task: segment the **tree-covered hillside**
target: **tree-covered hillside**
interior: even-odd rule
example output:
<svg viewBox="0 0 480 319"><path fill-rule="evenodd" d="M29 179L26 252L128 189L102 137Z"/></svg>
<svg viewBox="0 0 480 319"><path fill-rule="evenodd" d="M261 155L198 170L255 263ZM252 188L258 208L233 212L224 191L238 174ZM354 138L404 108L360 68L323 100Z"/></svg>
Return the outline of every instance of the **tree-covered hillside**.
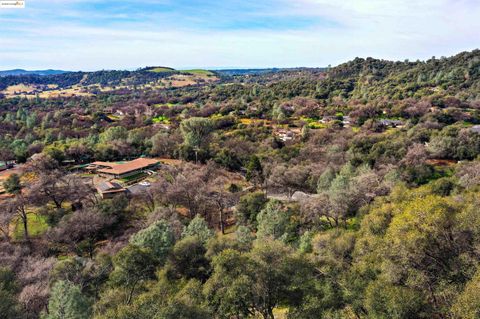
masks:
<svg viewBox="0 0 480 319"><path fill-rule="evenodd" d="M37 77L29 76L0 78L4 86L41 84L76 85L88 91L83 95L10 95L0 98L0 318L166 318L407 318L480 318L480 95L480 50L451 57L414 62L394 62L359 58L327 70L301 68L257 73L211 75L199 70L177 71L157 66L136 71L105 71ZM121 173L119 169L150 161L160 164ZM164 85L151 85L153 79Z"/></svg>

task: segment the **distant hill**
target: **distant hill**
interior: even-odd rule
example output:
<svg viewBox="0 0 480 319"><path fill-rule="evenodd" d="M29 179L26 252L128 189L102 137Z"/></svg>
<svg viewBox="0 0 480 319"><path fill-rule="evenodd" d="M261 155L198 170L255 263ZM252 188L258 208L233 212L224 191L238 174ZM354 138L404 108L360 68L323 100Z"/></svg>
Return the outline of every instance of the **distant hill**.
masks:
<svg viewBox="0 0 480 319"><path fill-rule="evenodd" d="M33 97L39 94L39 96L57 96L83 95L96 94L101 92L117 90L141 89L145 87L158 89L167 88L177 88L187 86L202 85L217 81L219 79L215 73L211 71L199 69L189 70L177 70L166 67L149 67L133 71L123 70L104 70L92 72L70 72L50 70L42 71L30 71L20 70L0 71L0 96L14 97L20 95ZM43 95L40 94L47 92Z"/></svg>
<svg viewBox="0 0 480 319"><path fill-rule="evenodd" d="M325 71L328 69L324 68L267 68L263 69L231 69L215 70L215 72L221 75L230 76L254 75L257 75L271 73L276 73L284 71L289 71L308 70Z"/></svg>
<svg viewBox="0 0 480 319"><path fill-rule="evenodd" d="M480 49L469 52L463 52L451 57L432 58L425 61L391 61L372 58L358 58L331 68L302 68L227 69L210 71L205 69L179 70L163 66L152 66L132 71L103 70L94 72L68 72L51 70L41 71L28 71L20 70L0 71L0 93L10 87L18 85L37 86L29 89L40 91L50 89L53 85L58 90L75 87L95 92L124 89L139 90L145 87L159 89L207 84L219 80L231 81L230 77L236 77L240 83L272 83L271 90L275 90L276 96L285 96L285 98L298 95L310 96L319 99L331 99L340 97L346 100L352 99L364 101L378 99L401 100L408 98L420 98L428 96L450 96L465 100L480 100ZM13 87L13 91L21 91L21 88Z"/></svg>
<svg viewBox="0 0 480 319"><path fill-rule="evenodd" d="M0 71L0 76L8 76L29 75L39 75L44 76L51 75L55 75L67 73L70 71L56 70L49 69L47 70L36 70L30 71L22 69L12 69L14 70L10 70Z"/></svg>
<svg viewBox="0 0 480 319"><path fill-rule="evenodd" d="M0 91L8 87L8 86L21 84L30 85L56 85L60 88L66 88L75 85L89 86L90 85L113 86L118 86L127 81L129 85L142 85L148 83L157 81L169 76L174 72L153 72L146 70L129 71L103 70L93 72L69 72L40 75L36 73L31 73L23 74L19 73L0 76Z"/></svg>
<svg viewBox="0 0 480 319"><path fill-rule="evenodd" d="M140 70L147 71L157 73L171 73L177 71L174 69L169 67L159 66L155 66L151 67L147 67Z"/></svg>
<svg viewBox="0 0 480 319"><path fill-rule="evenodd" d="M155 73L174 73L187 74L196 75L213 76L215 73L212 71L207 70L203 69L180 70L178 70L168 67L159 66L157 67L147 67L143 69L140 69L140 71L147 71Z"/></svg>

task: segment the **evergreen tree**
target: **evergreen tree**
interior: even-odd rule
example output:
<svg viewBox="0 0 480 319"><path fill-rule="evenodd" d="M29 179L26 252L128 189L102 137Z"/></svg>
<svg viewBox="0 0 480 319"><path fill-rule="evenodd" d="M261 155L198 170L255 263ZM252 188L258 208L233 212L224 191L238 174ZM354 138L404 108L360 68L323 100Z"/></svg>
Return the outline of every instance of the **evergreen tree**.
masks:
<svg viewBox="0 0 480 319"><path fill-rule="evenodd" d="M67 281L57 281L52 288L48 308L49 310L48 315L44 316L45 319L86 319L90 318L91 312L90 302L81 292L79 287Z"/></svg>

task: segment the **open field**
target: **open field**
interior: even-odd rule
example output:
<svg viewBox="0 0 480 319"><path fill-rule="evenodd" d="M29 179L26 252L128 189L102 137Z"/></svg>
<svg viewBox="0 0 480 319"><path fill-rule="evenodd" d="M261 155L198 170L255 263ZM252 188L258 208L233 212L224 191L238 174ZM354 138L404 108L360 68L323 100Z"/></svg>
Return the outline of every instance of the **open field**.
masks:
<svg viewBox="0 0 480 319"><path fill-rule="evenodd" d="M150 72L159 73L171 72L175 72L175 70L170 68L164 67L159 67L151 69L147 70Z"/></svg>
<svg viewBox="0 0 480 319"><path fill-rule="evenodd" d="M85 96L92 96L93 94L86 92L82 86L72 86L71 88L57 89L57 85L53 84L45 85L15 85L7 87L2 93L4 94L6 98L11 98L20 97L25 98L32 99L37 97L46 99L51 98L62 97Z"/></svg>
<svg viewBox="0 0 480 319"><path fill-rule="evenodd" d="M190 70L182 70L181 72L183 73L197 75L210 76L214 76L214 73L210 71L202 69L194 69Z"/></svg>
<svg viewBox="0 0 480 319"><path fill-rule="evenodd" d="M169 87L184 87L189 86L196 85L202 82L210 83L214 82L218 80L218 78L212 75L208 75L202 72L198 73L190 73L184 72L183 74L179 74L173 75L161 80L164 86Z"/></svg>
<svg viewBox="0 0 480 319"><path fill-rule="evenodd" d="M84 77L79 83L69 87L59 88L57 84L48 84L44 85L34 84L21 84L9 86L0 93L4 94L6 98L12 98L19 97L31 99L38 97L44 99L61 97L88 96L93 96L95 92L109 92L122 89L133 89L132 82L135 78L123 78L120 83L113 85L107 85L93 84L85 85L85 81L89 78L86 73ZM201 84L202 83L211 83L219 80L212 71L198 69L192 70L178 71L165 67L151 68L147 71L158 73L173 73L170 76L140 85L136 85L137 89L151 89L155 90L169 88L178 88Z"/></svg>

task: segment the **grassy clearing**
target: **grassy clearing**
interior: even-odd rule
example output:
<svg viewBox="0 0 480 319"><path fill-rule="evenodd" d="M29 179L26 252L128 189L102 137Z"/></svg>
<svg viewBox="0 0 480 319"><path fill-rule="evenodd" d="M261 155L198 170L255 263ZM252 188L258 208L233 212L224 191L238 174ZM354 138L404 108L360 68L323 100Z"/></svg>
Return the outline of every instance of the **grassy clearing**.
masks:
<svg viewBox="0 0 480 319"><path fill-rule="evenodd" d="M27 214L28 223L28 227L29 235L32 237L38 236L46 232L49 226L46 221L46 217L44 216L33 213ZM19 217L15 222L13 229L13 238L17 240L24 238L24 232L22 220Z"/></svg>
<svg viewBox="0 0 480 319"><path fill-rule="evenodd" d="M207 70L199 69L193 69L191 70L182 70L181 72L186 74L199 75L208 76L212 76L215 74L212 72Z"/></svg>
<svg viewBox="0 0 480 319"><path fill-rule="evenodd" d="M308 124L308 127L312 129L323 129L327 127L325 124L317 122L312 122Z"/></svg>
<svg viewBox="0 0 480 319"><path fill-rule="evenodd" d="M109 115L106 116L113 121L117 121L121 120L121 117L119 116L109 114Z"/></svg>
<svg viewBox="0 0 480 319"><path fill-rule="evenodd" d="M170 68L164 67L156 67L158 68L153 68L148 70L149 72L160 73L168 73L175 72L175 70Z"/></svg>
<svg viewBox="0 0 480 319"><path fill-rule="evenodd" d="M313 118L305 117L301 117L300 120L306 122L308 127L312 129L323 129L327 127L327 125L323 123L318 122L318 120Z"/></svg>
<svg viewBox="0 0 480 319"><path fill-rule="evenodd" d="M7 95L14 95L17 91L17 93L24 92L28 94L28 93L32 93L37 87L34 85L16 84L18 85L13 85L6 88L4 92Z"/></svg>
<svg viewBox="0 0 480 319"><path fill-rule="evenodd" d="M166 107L171 108L179 105L180 104L168 103L164 103L162 104L157 104L153 106L158 107Z"/></svg>
<svg viewBox="0 0 480 319"><path fill-rule="evenodd" d="M170 124L170 119L168 117L164 116L157 116L156 118L155 116L152 120L153 123L158 124L156 123Z"/></svg>
<svg viewBox="0 0 480 319"><path fill-rule="evenodd" d="M212 119L220 119L224 117L223 115L219 113L216 113L212 115L209 117Z"/></svg>
<svg viewBox="0 0 480 319"><path fill-rule="evenodd" d="M275 318L278 319L282 319L287 318L288 310L288 308L282 308L278 307L278 308L273 309L273 313Z"/></svg>
<svg viewBox="0 0 480 319"><path fill-rule="evenodd" d="M246 125L261 124L266 125L270 125L271 123L271 121L262 119L258 119L244 118L245 119L240 119L240 123Z"/></svg>
<svg viewBox="0 0 480 319"><path fill-rule="evenodd" d="M163 164L173 166L179 166L183 164L183 161L181 160L176 159L162 158L156 158Z"/></svg>
<svg viewBox="0 0 480 319"><path fill-rule="evenodd" d="M220 230L217 230L216 233L218 237L223 237L227 238L232 239L232 240L236 238L236 225L232 225L230 226L226 226L225 229L225 234L222 234Z"/></svg>
<svg viewBox="0 0 480 319"><path fill-rule="evenodd" d="M70 88L58 89L55 90L43 91L37 95L42 98L50 98L61 97L82 96L93 96L93 94L82 91L82 87L74 87ZM36 95L30 95L26 97L29 98L34 98Z"/></svg>

